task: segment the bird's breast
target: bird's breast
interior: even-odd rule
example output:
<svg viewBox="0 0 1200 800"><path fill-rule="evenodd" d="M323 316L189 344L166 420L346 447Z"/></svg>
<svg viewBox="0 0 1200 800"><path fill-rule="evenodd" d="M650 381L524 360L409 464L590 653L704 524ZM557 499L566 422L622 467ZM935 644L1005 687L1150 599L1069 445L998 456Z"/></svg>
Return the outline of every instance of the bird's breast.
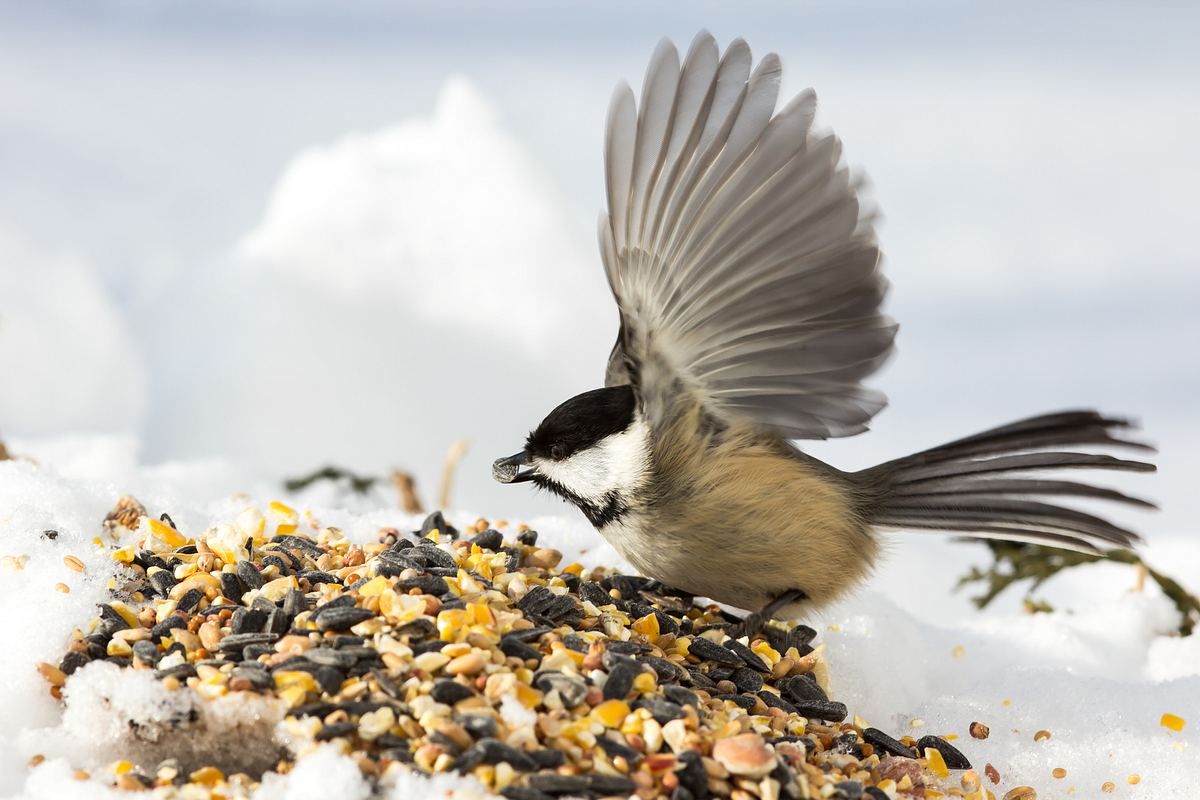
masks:
<svg viewBox="0 0 1200 800"><path fill-rule="evenodd" d="M708 452L703 459L679 462L673 475L656 477L660 492L597 530L641 573L682 590L745 609L757 610L783 591L800 588L818 605L828 602L858 582L869 571L878 550L874 539L851 509L845 490L800 461L750 448Z"/></svg>

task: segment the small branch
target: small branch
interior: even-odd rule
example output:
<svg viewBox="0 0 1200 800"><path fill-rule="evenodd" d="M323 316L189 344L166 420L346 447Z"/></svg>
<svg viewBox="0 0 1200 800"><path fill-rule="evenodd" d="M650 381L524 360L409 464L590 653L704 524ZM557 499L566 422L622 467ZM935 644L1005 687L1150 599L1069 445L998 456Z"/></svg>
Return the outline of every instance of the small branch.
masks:
<svg viewBox="0 0 1200 800"><path fill-rule="evenodd" d="M351 488L356 494L366 494L379 479L374 477L356 475L348 470L330 465L317 470L305 476L286 480L284 484L286 489L291 492L299 491L320 480L336 481L342 479L348 480Z"/></svg>
<svg viewBox="0 0 1200 800"><path fill-rule="evenodd" d="M453 478L459 463L467 452L471 444L470 440L465 438L458 440L452 444L447 453L443 467L439 509L447 509L451 507L450 501Z"/></svg>
<svg viewBox="0 0 1200 800"><path fill-rule="evenodd" d="M985 569L975 567L958 581L957 587L982 582L986 587L981 595L971 598L977 608L984 608L1009 587L1021 581L1032 581L1026 592L1026 607L1038 611L1049 609L1048 604L1032 599L1032 594L1049 578L1065 569L1100 561L1111 561L1135 566L1158 585L1163 592L1175 605L1181 616L1180 635L1191 635L1200 619L1200 598L1186 591L1177 581L1147 565L1136 553L1126 550L1112 550L1099 554L1088 554L1029 544L1001 541L987 541L987 545L993 557L993 563Z"/></svg>
<svg viewBox="0 0 1200 800"><path fill-rule="evenodd" d="M413 514L424 513L423 505L416 492L415 481L411 474L394 469L391 474L391 482L399 494L401 507L407 513Z"/></svg>

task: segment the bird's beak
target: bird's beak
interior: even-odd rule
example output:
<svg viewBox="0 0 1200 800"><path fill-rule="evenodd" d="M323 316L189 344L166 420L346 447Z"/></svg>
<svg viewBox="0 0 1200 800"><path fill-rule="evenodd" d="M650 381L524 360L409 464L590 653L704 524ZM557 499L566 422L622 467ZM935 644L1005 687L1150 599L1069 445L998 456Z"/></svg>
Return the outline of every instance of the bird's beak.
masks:
<svg viewBox="0 0 1200 800"><path fill-rule="evenodd" d="M493 463L492 470L493 478L499 482L509 484L529 481L533 478L535 471L530 465L530 460L528 455L523 451L509 457L498 459Z"/></svg>

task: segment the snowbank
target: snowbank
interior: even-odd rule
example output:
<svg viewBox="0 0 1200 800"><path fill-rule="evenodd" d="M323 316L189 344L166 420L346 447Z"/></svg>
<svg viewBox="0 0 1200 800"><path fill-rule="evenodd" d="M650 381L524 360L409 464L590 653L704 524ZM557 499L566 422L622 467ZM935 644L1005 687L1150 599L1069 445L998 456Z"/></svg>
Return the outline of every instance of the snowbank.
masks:
<svg viewBox="0 0 1200 800"><path fill-rule="evenodd" d="M888 730L957 735L956 743L981 771L990 762L1002 777L997 793L1022 784L1038 787L1039 797L1097 797L1106 781L1114 783L1113 797L1192 798L1200 767L1196 738L1200 714L1200 637L1181 639L1169 635L1177 623L1170 603L1153 587L1131 594L1131 574L1110 564L1079 568L1056 589L1055 606L1069 611L1031 616L1019 613L961 614L961 600L946 601L946 615L928 612L938 604L923 593L944 581L945 563L901 557L907 590L867 591L824 614L822 621L836 695L863 719ZM73 769L96 769L114 760L119 718L134 708L161 720L186 712L156 686L138 686L139 675L92 666L67 682L68 712L62 714L35 668L37 661L57 661L70 630L93 616L93 605L104 597L112 563L94 542L102 519L120 494L136 494L153 512L168 511L183 529L203 526L246 505L247 497L230 494L239 481L232 471L212 462L138 468L120 440L12 444L14 452L38 454L39 460L0 461L0 555L9 556L0 579L0 606L6 610L8 645L0 650L0 703L7 724L0 728L0 795L27 798L106 797L102 784L72 778ZM263 798L326 796L360 799L368 792L352 762L325 747L301 762L292 774L268 778L258 793ZM289 499L359 541L373 540L380 525L409 526L418 521L371 498L339 497L325 487ZM546 517L530 521L548 542L585 562L619 563L614 552L583 523ZM483 796L479 785L464 777L413 778L388 789L392 797ZM1184 568L1200 562L1200 540L1178 539L1166 545ZM973 720L990 726L991 737L981 742L966 735ZM1159 724L1164 712L1187 719L1179 733ZM283 494L245 482L241 486L265 501ZM71 571L62 560L71 554L83 561L86 572ZM35 753L47 757L36 769L26 766ZM1066 769L1065 778L1052 778L1054 768ZM475 514L450 515L465 523ZM924 608L917 617L904 609Z"/></svg>

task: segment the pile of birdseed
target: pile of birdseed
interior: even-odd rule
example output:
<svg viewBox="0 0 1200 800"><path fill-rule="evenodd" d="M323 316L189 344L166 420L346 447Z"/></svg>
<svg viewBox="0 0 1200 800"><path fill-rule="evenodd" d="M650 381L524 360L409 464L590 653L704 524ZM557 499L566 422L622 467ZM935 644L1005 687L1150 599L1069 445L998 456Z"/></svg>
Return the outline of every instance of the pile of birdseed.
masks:
<svg viewBox="0 0 1200 800"><path fill-rule="evenodd" d="M434 512L416 532L380 529L377 543L356 546L340 532L278 503L245 512L192 538L179 531L166 513L158 520L127 496L103 522L110 540L133 542L111 552L122 568L97 619L76 632L60 665L40 665L54 695L71 703L73 684L124 669L150 680L178 707L166 726L129 721L125 756L94 776L128 791L153 788L156 798L248 798L271 773L286 773L308 753L327 745L352 758L366 780L381 790L409 773L461 773L511 800L546 800L553 797L792 798L994 797L959 751L939 736L893 738L829 700L829 673L813 628L770 623L752 641L728 636L737 618L651 580L568 563L523 526L508 536L482 520L461 533ZM68 555L67 566L82 569L80 560Z"/></svg>

